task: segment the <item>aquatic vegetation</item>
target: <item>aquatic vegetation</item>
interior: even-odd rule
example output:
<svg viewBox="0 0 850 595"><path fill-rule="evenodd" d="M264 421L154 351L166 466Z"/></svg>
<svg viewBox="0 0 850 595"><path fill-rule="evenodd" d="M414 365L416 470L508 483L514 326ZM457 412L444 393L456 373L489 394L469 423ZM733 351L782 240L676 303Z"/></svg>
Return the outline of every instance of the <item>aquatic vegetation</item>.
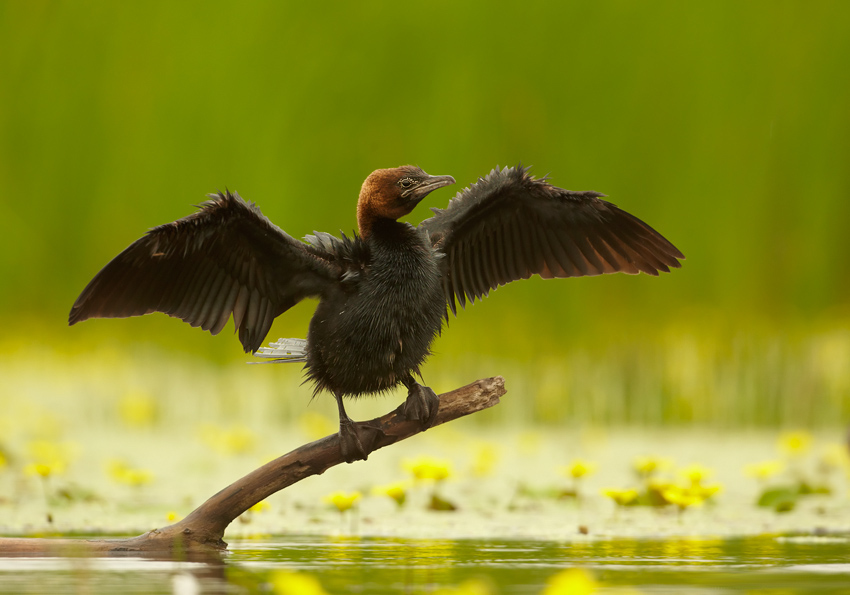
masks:
<svg viewBox="0 0 850 595"><path fill-rule="evenodd" d="M850 460L846 446L837 444L829 445L815 462L805 458L812 450L812 437L808 432L796 431L783 433L777 442L778 448L785 456L785 461L778 461L769 469L773 472L766 476L750 473L760 481L761 488L756 500L756 506L772 509L779 513L789 512L795 509L800 500L813 495L829 495L833 493L831 477L834 472L848 468ZM754 467L753 471L764 470Z"/></svg>
<svg viewBox="0 0 850 595"><path fill-rule="evenodd" d="M428 508L435 511L452 511L457 510L457 506L452 502L442 497L438 492L440 483L452 476L452 465L450 461L427 456L420 456L414 459L405 459L402 463L403 468L411 473L417 482L433 482Z"/></svg>

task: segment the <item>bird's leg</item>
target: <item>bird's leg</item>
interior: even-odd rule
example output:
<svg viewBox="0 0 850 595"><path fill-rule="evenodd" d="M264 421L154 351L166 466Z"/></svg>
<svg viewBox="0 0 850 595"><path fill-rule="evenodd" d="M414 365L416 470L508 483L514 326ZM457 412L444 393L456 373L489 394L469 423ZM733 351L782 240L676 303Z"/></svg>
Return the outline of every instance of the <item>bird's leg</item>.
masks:
<svg viewBox="0 0 850 595"><path fill-rule="evenodd" d="M417 383L410 374L402 381L407 388L409 392L406 400L401 407L404 418L410 420L419 421L424 430L432 426L436 418L439 407L439 398L433 390Z"/></svg>
<svg viewBox="0 0 850 595"><path fill-rule="evenodd" d="M333 392L338 405L340 426L339 424L339 436L340 448L343 459L349 464L357 460L366 460L368 456L369 452L364 448L359 431L361 426L350 419L345 410L343 404L343 397L341 393Z"/></svg>

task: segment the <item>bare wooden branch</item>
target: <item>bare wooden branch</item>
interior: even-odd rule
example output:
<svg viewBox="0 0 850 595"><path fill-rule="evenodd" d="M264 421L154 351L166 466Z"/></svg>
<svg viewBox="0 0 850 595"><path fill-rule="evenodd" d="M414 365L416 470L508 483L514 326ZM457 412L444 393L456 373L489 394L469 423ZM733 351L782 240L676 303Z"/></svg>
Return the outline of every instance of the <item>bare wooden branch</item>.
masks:
<svg viewBox="0 0 850 595"><path fill-rule="evenodd" d="M307 477L319 474L344 461L340 452L338 436L335 434L305 445L262 466L214 495L183 519L175 524L127 539L89 540L25 538L0 538L0 556L64 555L79 554L110 556L124 555L162 557L182 556L189 558L226 550L227 544L223 541L224 531L230 523L249 508L273 494ZM495 406L505 392L503 377L498 376L480 380L440 396L440 406L434 426ZM368 422L362 422L373 451L420 433L422 429L418 423L403 419L399 409Z"/></svg>

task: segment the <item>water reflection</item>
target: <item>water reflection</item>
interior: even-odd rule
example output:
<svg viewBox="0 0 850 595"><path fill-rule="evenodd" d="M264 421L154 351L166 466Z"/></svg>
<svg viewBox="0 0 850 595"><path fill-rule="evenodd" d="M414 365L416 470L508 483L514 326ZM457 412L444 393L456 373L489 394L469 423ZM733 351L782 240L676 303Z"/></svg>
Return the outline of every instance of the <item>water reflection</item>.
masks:
<svg viewBox="0 0 850 595"><path fill-rule="evenodd" d="M279 568L315 575L329 593L429 593L439 586L454 585L482 577L502 595L538 594L551 576L568 567L585 567L604 587L601 594L629 586L641 593L745 593L834 594L850 592L850 537L784 537L768 536L733 539L585 539L567 542L492 540L454 540L294 536L260 541L232 541L230 554L217 564L207 564L135 559L0 558L0 593L173 593L175 581L191 576L203 586L204 592L268 592L269 574Z"/></svg>
<svg viewBox="0 0 850 595"><path fill-rule="evenodd" d="M262 544L232 543L233 555L229 561L259 573L268 568L285 567L318 573L329 592L344 592L356 584L363 593L426 592L437 585L458 584L468 579L484 576L499 586L499 593L538 593L549 576L562 569L577 566L590 569L601 582L612 587L632 586L644 593L670 592L671 586L677 586L676 592L747 592L759 587L780 588L789 593L841 593L850 587L850 566L846 562L850 538L839 537L801 540L765 536L739 539L702 538L585 540L572 542L451 540L419 540L388 538L290 538Z"/></svg>

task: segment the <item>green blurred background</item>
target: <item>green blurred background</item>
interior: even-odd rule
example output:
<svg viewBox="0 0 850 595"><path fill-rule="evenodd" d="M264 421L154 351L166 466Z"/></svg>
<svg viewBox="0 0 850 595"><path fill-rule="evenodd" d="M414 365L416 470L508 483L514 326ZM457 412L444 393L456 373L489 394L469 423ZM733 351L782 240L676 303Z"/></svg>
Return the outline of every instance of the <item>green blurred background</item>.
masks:
<svg viewBox="0 0 850 595"><path fill-rule="evenodd" d="M611 201L651 223L688 256L681 270L657 278L619 275L564 281L527 280L501 289L451 322L423 373L437 389L501 372L516 395L513 408L531 422L572 420L604 423L835 424L850 415L850 327L848 323L850 182L850 3L767 1L410 2L406 3L156 2L0 0L0 303L6 364L26 350L46 359L59 352L84 357L95 348L121 352L141 343L170 354L193 353L219 367L247 359L229 331L216 338L160 315L131 320L95 320L69 329L66 316L74 299L99 268L148 228L187 215L206 193L228 187L257 202L272 220L297 238L315 230L348 231L355 227L354 205L361 182L372 169L414 163L435 174L452 174L463 187L496 166L522 163L567 189L605 191ZM278 319L269 337L303 336L314 305L306 302ZM424 206L443 206L457 189L434 192ZM422 207L409 218L415 223L429 215Z"/></svg>

